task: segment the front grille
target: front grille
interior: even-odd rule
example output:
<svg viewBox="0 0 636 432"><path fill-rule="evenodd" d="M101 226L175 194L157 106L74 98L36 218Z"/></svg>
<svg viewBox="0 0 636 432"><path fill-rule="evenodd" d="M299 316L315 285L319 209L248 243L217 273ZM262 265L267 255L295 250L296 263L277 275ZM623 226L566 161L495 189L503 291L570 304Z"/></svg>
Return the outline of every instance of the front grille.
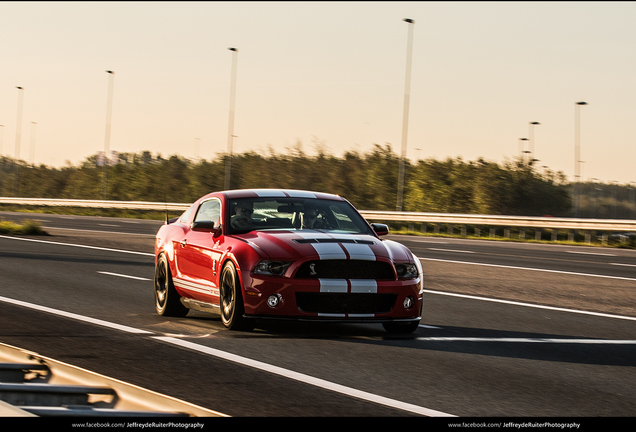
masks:
<svg viewBox="0 0 636 432"><path fill-rule="evenodd" d="M386 262L378 261L350 260L316 260L303 263L294 276L296 278L311 278L334 279L364 279L387 280L395 280L395 275L392 265Z"/></svg>
<svg viewBox="0 0 636 432"><path fill-rule="evenodd" d="M315 293L299 292L295 294L298 308L302 311L310 313L354 314L376 314L387 313L392 310L396 300L397 294L344 293Z"/></svg>

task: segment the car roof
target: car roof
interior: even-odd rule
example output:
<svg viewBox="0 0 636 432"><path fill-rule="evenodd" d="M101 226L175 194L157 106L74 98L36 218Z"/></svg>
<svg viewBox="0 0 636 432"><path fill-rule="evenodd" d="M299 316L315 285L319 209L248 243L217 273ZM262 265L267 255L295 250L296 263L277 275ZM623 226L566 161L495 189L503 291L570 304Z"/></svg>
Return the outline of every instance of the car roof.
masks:
<svg viewBox="0 0 636 432"><path fill-rule="evenodd" d="M326 193L301 190L287 189L240 189L236 190L231 190L220 192L219 193L224 195L229 199L254 198L297 198L312 199L310 198L344 201L344 199L338 195Z"/></svg>

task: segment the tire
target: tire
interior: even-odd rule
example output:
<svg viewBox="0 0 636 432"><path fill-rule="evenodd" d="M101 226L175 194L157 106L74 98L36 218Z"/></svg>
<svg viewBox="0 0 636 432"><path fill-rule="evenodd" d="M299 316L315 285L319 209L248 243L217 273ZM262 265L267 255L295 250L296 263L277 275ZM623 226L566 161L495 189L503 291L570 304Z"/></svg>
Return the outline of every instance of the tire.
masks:
<svg viewBox="0 0 636 432"><path fill-rule="evenodd" d="M388 333L397 334L409 334L414 332L418 328L420 321L416 321L404 323L396 322L387 322L383 323L383 327Z"/></svg>
<svg viewBox="0 0 636 432"><path fill-rule="evenodd" d="M221 319L225 327L230 330L251 330L253 327L252 321L243 317L244 309L241 286L236 269L232 262L227 262L224 266L221 275L219 287L220 297L220 303Z"/></svg>
<svg viewBox="0 0 636 432"><path fill-rule="evenodd" d="M189 311L180 301L180 296L177 292L174 286L167 258L162 254L158 259L155 270L154 287L156 312L161 316L178 317L185 317Z"/></svg>

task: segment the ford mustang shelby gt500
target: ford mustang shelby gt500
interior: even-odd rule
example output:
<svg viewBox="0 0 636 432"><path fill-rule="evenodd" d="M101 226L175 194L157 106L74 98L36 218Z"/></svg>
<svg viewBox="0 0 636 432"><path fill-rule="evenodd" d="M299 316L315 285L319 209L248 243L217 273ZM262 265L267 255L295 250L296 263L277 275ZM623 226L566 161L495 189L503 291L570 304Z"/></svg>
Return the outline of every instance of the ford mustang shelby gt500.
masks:
<svg viewBox="0 0 636 432"><path fill-rule="evenodd" d="M381 224L369 224L348 201L337 195L296 190L252 189L211 193L197 200L180 217L166 222L157 232L155 247L155 300L157 312L165 316L185 316L189 309L211 312L220 315L223 323L228 329L251 329L255 318L269 318L340 322L382 323L386 331L408 333L416 329L421 318L423 285L420 261L403 245L379 237L388 233L388 226Z"/></svg>

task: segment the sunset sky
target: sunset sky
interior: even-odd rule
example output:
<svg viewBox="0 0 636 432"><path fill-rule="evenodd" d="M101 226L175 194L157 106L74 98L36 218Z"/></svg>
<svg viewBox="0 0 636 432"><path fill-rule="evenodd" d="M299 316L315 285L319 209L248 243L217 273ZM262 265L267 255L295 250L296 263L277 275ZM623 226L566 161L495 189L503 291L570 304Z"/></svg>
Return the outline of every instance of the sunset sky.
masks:
<svg viewBox="0 0 636 432"><path fill-rule="evenodd" d="M409 159L458 157L502 162L519 156L519 138L529 138L531 121L541 123L534 127L534 148L538 166L561 172L574 179L575 103L582 100L580 130L582 179L625 184L636 181L636 78L636 2L126 2L4 2L0 3L0 149L2 155L15 157L17 136L21 137L19 158L31 162L31 145L35 143L35 163L56 166L78 163L104 149L109 75L105 70L115 71L110 146L112 150L212 159L227 151L233 47L238 48L233 151L284 152L300 143L307 154L314 154L319 146L339 157L345 150L368 152L376 143L400 152L407 52L408 18L414 20L408 139ZM23 89L21 133L17 133L20 85Z"/></svg>

